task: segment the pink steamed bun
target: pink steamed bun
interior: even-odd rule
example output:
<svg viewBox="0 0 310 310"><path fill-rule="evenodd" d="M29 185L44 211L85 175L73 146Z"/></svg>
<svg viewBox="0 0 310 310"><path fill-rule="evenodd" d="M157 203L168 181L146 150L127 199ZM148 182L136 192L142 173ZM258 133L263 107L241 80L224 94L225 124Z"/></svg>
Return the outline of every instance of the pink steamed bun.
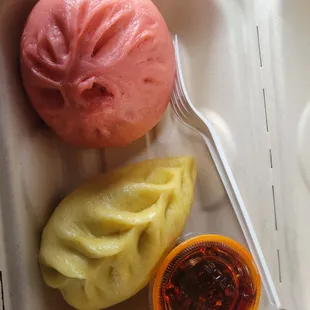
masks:
<svg viewBox="0 0 310 310"><path fill-rule="evenodd" d="M33 106L45 122L49 126L63 139L75 145L98 148L109 146L124 146L141 137L158 123L168 104L173 86L175 71L174 50L170 35L164 20L151 0L40 0L31 12L25 27L21 42L21 69L25 89Z"/></svg>

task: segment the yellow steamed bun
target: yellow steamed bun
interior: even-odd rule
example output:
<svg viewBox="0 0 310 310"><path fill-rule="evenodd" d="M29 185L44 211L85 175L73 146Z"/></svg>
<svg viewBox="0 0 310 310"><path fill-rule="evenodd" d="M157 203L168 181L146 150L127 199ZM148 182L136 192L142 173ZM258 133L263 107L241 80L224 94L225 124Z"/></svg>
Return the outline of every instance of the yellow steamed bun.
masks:
<svg viewBox="0 0 310 310"><path fill-rule="evenodd" d="M189 214L193 199L194 185L196 177L196 168L192 157L180 157L178 158L156 159L128 166L97 177L80 187L62 201L53 214L43 231L40 252L40 261L42 274L47 285L59 289L67 302L78 310L96 310L106 308L123 301L132 296L145 286L149 281L153 272L164 253L181 234Z"/></svg>

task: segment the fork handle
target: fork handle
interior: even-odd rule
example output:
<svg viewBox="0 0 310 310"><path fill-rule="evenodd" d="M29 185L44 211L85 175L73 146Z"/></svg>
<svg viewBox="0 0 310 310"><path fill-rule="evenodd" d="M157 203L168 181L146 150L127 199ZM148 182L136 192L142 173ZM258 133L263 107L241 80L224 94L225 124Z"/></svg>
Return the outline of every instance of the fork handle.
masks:
<svg viewBox="0 0 310 310"><path fill-rule="evenodd" d="M265 259L252 223L244 203L240 192L224 152L219 139L212 125L209 123L209 133L201 133L201 135L207 145L211 155L227 193L244 235L260 274L262 278L262 281L271 302L277 309L281 309L281 303Z"/></svg>

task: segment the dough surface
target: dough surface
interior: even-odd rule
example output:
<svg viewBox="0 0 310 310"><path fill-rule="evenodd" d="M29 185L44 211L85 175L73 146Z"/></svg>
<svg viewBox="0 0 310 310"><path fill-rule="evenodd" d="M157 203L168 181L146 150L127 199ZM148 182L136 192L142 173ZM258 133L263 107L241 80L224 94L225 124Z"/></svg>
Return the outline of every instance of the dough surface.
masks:
<svg viewBox="0 0 310 310"><path fill-rule="evenodd" d="M33 9L25 26L21 42L21 69L24 86L31 103L43 120L64 140L78 146L101 148L109 146L124 146L141 137L158 123L168 104L173 86L175 73L175 61L173 45L166 23L160 13L151 0L40 0Z"/></svg>
<svg viewBox="0 0 310 310"><path fill-rule="evenodd" d="M96 310L106 308L123 301L134 295L149 282L157 265L165 253L182 233L192 205L196 172L194 160L190 157L171 158L151 160L128 166L97 177L82 186L65 198L55 210L43 231L39 258L43 277L47 285L60 290L67 302L78 310Z"/></svg>

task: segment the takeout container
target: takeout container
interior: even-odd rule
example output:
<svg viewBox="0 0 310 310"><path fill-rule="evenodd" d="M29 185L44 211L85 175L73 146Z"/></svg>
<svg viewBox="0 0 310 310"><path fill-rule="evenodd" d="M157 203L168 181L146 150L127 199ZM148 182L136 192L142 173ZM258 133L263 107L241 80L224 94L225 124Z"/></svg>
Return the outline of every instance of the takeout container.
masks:
<svg viewBox="0 0 310 310"><path fill-rule="evenodd" d="M294 259L304 246L296 242L294 235L306 235L302 227L306 227L308 219L306 206L309 199L309 111L308 107L310 62L309 58L310 28L308 24L310 13L310 4L305 0L259 0L156 0L157 4L165 17L172 33L178 33L182 47L182 58L187 87L193 102L203 114L212 121L220 137L229 161L248 208L274 280L280 295L283 308L295 310L310 308L307 300L301 297L307 290L306 281L302 282L291 269L287 268L287 258ZM66 310L70 308L63 300L59 293L46 287L41 279L37 259L41 231L52 211L61 199L83 181L97 173L122 165L147 158L189 154L195 156L199 172L195 202L185 231L208 231L229 236L245 246L244 239L209 155L200 138L177 122L169 109L162 121L150 134L124 149L108 149L101 151L71 148L60 140L41 122L28 103L21 85L19 73L19 43L23 25L36 0L1 0L0 5L0 197L1 210L0 231L0 275L1 290L0 307L9 310ZM148 294L146 289L128 301L111 308L119 310L125 309L146 310L148 303ZM272 309L263 291L260 309L267 310ZM306 264L310 256L300 255L298 262L301 270ZM285 235L282 228L285 222L286 228ZM310 273L306 267L303 272ZM303 216L298 217L301 209Z"/></svg>

